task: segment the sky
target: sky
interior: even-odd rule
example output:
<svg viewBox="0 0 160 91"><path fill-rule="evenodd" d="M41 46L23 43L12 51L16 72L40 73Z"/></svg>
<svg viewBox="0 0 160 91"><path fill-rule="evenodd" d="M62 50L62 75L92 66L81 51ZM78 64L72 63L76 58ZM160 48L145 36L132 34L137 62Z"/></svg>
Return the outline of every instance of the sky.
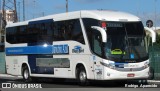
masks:
<svg viewBox="0 0 160 91"><path fill-rule="evenodd" d="M68 0L69 2L69 12L72 11L87 10L104 9L111 10L115 10L127 12L135 15L141 18L141 19L144 23L149 19L154 21L154 25L159 26L160 26L160 0ZM39 17L53 14L62 13L66 12L66 6L65 8L66 0L25 0L26 12L26 20ZM18 5L17 8L19 8L21 13L20 12L21 19L22 21L22 0L17 0L17 3L20 2L20 9Z"/></svg>

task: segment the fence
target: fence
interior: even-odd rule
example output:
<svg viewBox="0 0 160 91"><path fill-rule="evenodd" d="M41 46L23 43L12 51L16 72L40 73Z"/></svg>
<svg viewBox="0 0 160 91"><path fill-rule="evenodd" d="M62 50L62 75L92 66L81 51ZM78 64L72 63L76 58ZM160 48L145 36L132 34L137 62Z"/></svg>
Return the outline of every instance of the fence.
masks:
<svg viewBox="0 0 160 91"><path fill-rule="evenodd" d="M2 74L6 73L5 64L5 53L4 52L0 52L0 74Z"/></svg>
<svg viewBox="0 0 160 91"><path fill-rule="evenodd" d="M153 68L153 77L154 75L153 79L158 80L160 80L160 46L153 46L149 48L150 52L149 50L150 60L150 64L152 70Z"/></svg>

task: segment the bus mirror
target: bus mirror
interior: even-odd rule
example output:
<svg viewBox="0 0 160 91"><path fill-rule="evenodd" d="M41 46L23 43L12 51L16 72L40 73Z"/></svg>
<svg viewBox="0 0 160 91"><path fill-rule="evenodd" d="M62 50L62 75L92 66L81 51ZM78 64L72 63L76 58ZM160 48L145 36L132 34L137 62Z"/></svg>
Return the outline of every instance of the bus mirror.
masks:
<svg viewBox="0 0 160 91"><path fill-rule="evenodd" d="M97 30L101 33L102 37L102 42L107 42L107 35L106 31L102 28L98 26L91 26L91 28Z"/></svg>
<svg viewBox="0 0 160 91"><path fill-rule="evenodd" d="M145 30L149 31L151 34L150 35L152 39L152 43L155 43L156 41L156 34L153 29L146 27L145 26Z"/></svg>

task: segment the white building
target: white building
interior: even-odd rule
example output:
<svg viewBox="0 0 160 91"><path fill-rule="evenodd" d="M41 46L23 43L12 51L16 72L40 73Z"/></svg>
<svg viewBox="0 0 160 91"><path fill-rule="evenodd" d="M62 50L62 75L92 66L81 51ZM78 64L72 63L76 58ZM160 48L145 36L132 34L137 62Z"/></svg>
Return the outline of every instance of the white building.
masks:
<svg viewBox="0 0 160 91"><path fill-rule="evenodd" d="M15 18L14 11L10 10L6 10L5 12L6 14L5 19L7 23L12 23L15 21L14 18L15 20L14 16Z"/></svg>
<svg viewBox="0 0 160 91"><path fill-rule="evenodd" d="M15 18L14 11L12 10L6 10L5 12L6 14L5 19L7 24L15 22ZM0 42L2 37L1 36L3 36L3 34L1 34L2 32L1 33L2 25L2 15L3 11L1 10L0 9Z"/></svg>

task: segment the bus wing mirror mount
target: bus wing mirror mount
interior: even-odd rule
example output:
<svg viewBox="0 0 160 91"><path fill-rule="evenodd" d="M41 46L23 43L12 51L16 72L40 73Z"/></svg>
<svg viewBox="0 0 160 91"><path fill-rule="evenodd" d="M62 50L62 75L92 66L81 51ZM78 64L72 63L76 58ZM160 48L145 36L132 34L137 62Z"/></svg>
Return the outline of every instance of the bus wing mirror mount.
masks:
<svg viewBox="0 0 160 91"><path fill-rule="evenodd" d="M152 43L155 43L156 41L156 34L153 29L146 27L145 26L145 30L149 31L151 34L152 35L150 35L152 39Z"/></svg>
<svg viewBox="0 0 160 91"><path fill-rule="evenodd" d="M96 30L100 32L102 36L102 42L106 43L107 41L107 35L106 31L102 28L98 26L91 26L91 28Z"/></svg>

